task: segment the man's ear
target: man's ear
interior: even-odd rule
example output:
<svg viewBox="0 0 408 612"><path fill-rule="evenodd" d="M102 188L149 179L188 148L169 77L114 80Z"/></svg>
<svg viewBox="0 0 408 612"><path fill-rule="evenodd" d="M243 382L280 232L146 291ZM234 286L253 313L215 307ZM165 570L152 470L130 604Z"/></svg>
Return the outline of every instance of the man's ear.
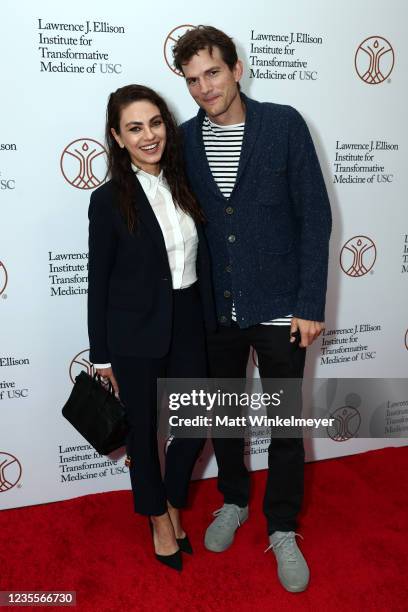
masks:
<svg viewBox="0 0 408 612"><path fill-rule="evenodd" d="M234 78L237 83L239 82L243 75L243 62L239 59L238 59L232 71L233 73Z"/></svg>

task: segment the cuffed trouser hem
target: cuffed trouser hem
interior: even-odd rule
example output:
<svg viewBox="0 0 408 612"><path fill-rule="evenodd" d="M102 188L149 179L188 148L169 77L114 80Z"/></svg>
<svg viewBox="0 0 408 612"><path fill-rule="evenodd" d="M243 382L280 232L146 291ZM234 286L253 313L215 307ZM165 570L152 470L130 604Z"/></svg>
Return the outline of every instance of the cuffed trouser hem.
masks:
<svg viewBox="0 0 408 612"><path fill-rule="evenodd" d="M227 504L232 504L236 505L241 508L246 508L244 507L248 506L248 501L244 501L241 499L238 500L238 499L227 496L224 496L224 503Z"/></svg>
<svg viewBox="0 0 408 612"><path fill-rule="evenodd" d="M297 527L297 523L283 523L285 524L280 524L268 525L267 529L267 533L269 537L271 535L276 531L288 532L291 531L296 531Z"/></svg>

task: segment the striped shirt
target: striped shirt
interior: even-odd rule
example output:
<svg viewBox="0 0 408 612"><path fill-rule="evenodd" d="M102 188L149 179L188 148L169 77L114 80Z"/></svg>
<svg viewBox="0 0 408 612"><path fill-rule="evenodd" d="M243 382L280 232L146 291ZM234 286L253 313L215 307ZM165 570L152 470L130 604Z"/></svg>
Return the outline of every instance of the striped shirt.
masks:
<svg viewBox="0 0 408 612"><path fill-rule="evenodd" d="M215 124L206 116L203 121L202 130L203 139L207 160L214 179L223 196L227 199L231 196L236 180L244 133L245 123L222 126ZM265 325L290 325L291 321L292 315L278 318L262 323ZM232 320L236 321L236 314L234 302L232 305Z"/></svg>
<svg viewBox="0 0 408 612"><path fill-rule="evenodd" d="M208 163L215 181L224 197L228 199L232 192L236 180L244 132L245 123L224 126L220 126L213 123L205 116L202 128L203 140Z"/></svg>

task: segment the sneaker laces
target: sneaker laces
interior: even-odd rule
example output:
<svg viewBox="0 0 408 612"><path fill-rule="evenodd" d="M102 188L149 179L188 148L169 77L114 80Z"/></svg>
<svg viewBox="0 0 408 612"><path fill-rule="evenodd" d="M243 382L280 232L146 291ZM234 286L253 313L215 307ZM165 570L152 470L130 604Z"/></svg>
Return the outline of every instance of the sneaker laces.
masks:
<svg viewBox="0 0 408 612"><path fill-rule="evenodd" d="M220 527L222 527L229 524L230 520L235 517L237 520L239 526L241 526L239 515L236 509L233 505L225 505L213 512L213 516L218 517Z"/></svg>
<svg viewBox="0 0 408 612"><path fill-rule="evenodd" d="M296 543L295 536L299 536L302 540L304 539L302 535L294 532L287 532L287 534L279 539L276 543L271 543L264 552L266 553L271 549L275 551L282 547L282 552L285 561L291 562L295 562L298 560L297 547Z"/></svg>

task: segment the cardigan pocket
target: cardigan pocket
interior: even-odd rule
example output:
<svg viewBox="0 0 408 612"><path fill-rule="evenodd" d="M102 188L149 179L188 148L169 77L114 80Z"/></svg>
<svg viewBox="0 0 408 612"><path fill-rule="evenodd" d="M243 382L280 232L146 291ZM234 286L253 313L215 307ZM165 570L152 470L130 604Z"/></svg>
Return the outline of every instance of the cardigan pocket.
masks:
<svg viewBox="0 0 408 612"><path fill-rule="evenodd" d="M287 167L283 166L272 168L266 162L261 162L258 167L256 174L256 181L260 184L265 185L269 185L272 189L276 186L281 187L288 187L288 176Z"/></svg>
<svg viewBox="0 0 408 612"><path fill-rule="evenodd" d="M270 253L258 250L258 260L259 270L263 279L266 293L269 295L281 294L295 291L298 283L298 266L296 248L292 248L284 253Z"/></svg>
<svg viewBox="0 0 408 612"><path fill-rule="evenodd" d="M295 237L294 230L292 226L293 223L288 211L280 205L273 206L263 204L257 206L257 241L259 250L267 253L276 254L283 254L287 253L292 249Z"/></svg>
<svg viewBox="0 0 408 612"><path fill-rule="evenodd" d="M263 190L262 197L258 192L256 199L258 199L257 207L278 208L289 205L289 191L286 168L274 170L269 176L267 190ZM260 182L263 180L260 176Z"/></svg>

